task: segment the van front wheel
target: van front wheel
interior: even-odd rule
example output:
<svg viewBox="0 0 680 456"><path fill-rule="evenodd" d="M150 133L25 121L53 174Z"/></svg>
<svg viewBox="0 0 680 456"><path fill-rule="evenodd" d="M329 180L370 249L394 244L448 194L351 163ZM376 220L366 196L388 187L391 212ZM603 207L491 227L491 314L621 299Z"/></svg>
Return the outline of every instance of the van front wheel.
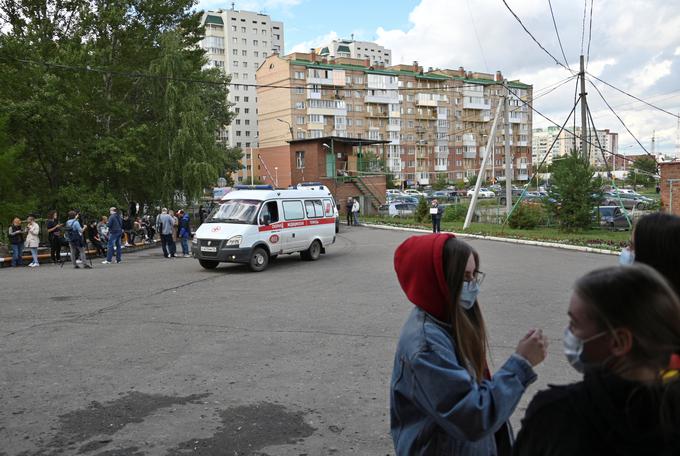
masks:
<svg viewBox="0 0 680 456"><path fill-rule="evenodd" d="M269 260L269 256L265 250L261 247L255 247L252 252L249 264L250 269L255 272L259 272L264 270L268 266Z"/></svg>
<svg viewBox="0 0 680 456"><path fill-rule="evenodd" d="M321 245L319 241L315 240L306 251L301 252L301 258L306 261L314 261L319 259L321 252Z"/></svg>

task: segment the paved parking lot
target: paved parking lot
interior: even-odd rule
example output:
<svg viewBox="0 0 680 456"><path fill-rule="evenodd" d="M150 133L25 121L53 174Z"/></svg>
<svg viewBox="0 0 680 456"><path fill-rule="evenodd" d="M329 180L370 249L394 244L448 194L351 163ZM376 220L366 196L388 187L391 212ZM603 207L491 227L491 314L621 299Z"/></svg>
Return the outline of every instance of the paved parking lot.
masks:
<svg viewBox="0 0 680 456"><path fill-rule="evenodd" d="M84 454L89 455L313 455L336 454L383 455L392 453L388 424L388 390L394 347L402 324L411 307L399 288L392 266L393 249L410 233L344 227L335 245L317 262L302 262L297 255L278 259L263 273L255 274L236 264L205 272L194 259L163 259L159 248L131 254L119 265L105 266L96 262L93 271L48 265L35 269L1 269L0 334L3 349L0 353L0 455ZM549 360L538 369L540 380L529 393L513 420L517 425L527 401L536 390L548 383L562 383L578 378L563 359L561 341L569 292L573 280L589 269L615 263L615 257L543 248L473 240L481 255L481 269L488 274L480 298L487 320L496 367L514 350L517 340L532 326L544 327L552 342Z"/></svg>

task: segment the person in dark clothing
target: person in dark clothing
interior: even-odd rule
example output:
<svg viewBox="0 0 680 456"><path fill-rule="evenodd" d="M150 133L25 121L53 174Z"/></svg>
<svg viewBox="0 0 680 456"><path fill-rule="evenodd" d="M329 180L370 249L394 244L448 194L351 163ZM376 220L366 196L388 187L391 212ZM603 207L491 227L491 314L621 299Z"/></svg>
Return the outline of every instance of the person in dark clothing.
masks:
<svg viewBox="0 0 680 456"><path fill-rule="evenodd" d="M135 235L133 229L133 219L128 215L130 214L125 214L123 218L122 225L123 231L125 234L125 242L124 246L128 247L130 246L134 246L134 241Z"/></svg>
<svg viewBox="0 0 680 456"><path fill-rule="evenodd" d="M59 223L57 211L53 211L48 214L47 228L48 238L51 247L50 254L51 259L55 264L61 262L61 247L62 247L61 230L64 225Z"/></svg>
<svg viewBox="0 0 680 456"><path fill-rule="evenodd" d="M432 203L430 211L432 220L433 229L433 233L439 233L441 230L440 226L441 224L441 219L443 214L444 208L438 204L438 200L434 199Z"/></svg>
<svg viewBox="0 0 680 456"><path fill-rule="evenodd" d="M106 256L106 251L99 235L97 228L97 224L95 221L91 221L88 225L87 230L87 237L92 246L94 247L98 256Z"/></svg>
<svg viewBox="0 0 680 456"><path fill-rule="evenodd" d="M680 300L664 278L649 266L637 264L633 266L614 267L593 271L577 281L569 307L570 324L565 333L565 353L573 368L586 373L582 382L564 386L553 386L535 396L528 408L513 450L515 456L547 456L644 455L667 456L680 454L680 371L668 368L670 358L680 347Z"/></svg>
<svg viewBox="0 0 680 456"><path fill-rule="evenodd" d="M21 224L21 220L17 217L15 217L10 226L8 232L9 239L12 251L12 255L11 266L14 267L23 265L22 255L24 246L24 231Z"/></svg>
<svg viewBox="0 0 680 456"><path fill-rule="evenodd" d="M346 215L347 225L350 226L354 224L353 213L352 215L353 204L353 200L350 196L347 200L345 207L346 209Z"/></svg>

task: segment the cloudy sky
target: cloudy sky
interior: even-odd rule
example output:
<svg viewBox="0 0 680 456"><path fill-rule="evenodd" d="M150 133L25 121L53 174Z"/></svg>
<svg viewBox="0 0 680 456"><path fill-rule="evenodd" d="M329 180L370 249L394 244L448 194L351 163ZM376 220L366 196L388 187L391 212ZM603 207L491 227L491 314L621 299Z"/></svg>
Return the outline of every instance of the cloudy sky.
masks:
<svg viewBox="0 0 680 456"><path fill-rule="evenodd" d="M331 2L320 0L250 0L235 2L237 9L263 11L284 22L286 52L309 49L336 37L372 40L391 49L395 63L410 63L415 60L425 67L458 68L487 72L501 70L508 79L519 79L534 86L535 95L539 95L572 75L569 71L559 66L531 40L500 0L374 0ZM593 7L588 72L619 88L676 114L680 113L680 1L646 0L593 0ZM640 103L594 80L609 103L647 149L651 151L651 138L655 130L657 152L675 154L679 119ZM583 41L583 54L588 51L591 0L587 0L585 31L583 26L584 3L574 0L551 0L557 26L568 64L573 69L577 69ZM564 62L551 16L548 0L506 0L528 29L553 56ZM608 128L619 133L621 153L637 153L642 151L633 138L604 104L593 87L588 85L588 100L598 129ZM556 122L562 123L573 106L575 80L535 100L534 107ZM229 8L231 4L212 0L202 0L198 7L208 9ZM533 127L548 126L549 122L536 115Z"/></svg>

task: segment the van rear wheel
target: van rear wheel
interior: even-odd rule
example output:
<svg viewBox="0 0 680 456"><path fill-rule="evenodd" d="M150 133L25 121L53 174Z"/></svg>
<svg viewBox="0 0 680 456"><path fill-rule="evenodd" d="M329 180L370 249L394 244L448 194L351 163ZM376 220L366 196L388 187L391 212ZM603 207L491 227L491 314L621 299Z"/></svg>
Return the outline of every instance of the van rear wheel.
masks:
<svg viewBox="0 0 680 456"><path fill-rule="evenodd" d="M199 259L199 263L204 269L211 270L216 268L219 264L219 262L214 260L209 260Z"/></svg>
<svg viewBox="0 0 680 456"><path fill-rule="evenodd" d="M318 260L321 254L321 245L319 241L315 240L306 251L301 252L301 258L306 261L313 261Z"/></svg>
<svg viewBox="0 0 680 456"><path fill-rule="evenodd" d="M261 247L257 247L253 249L249 263L250 269L255 272L260 272L264 270L268 266L269 260L269 256L267 252Z"/></svg>

